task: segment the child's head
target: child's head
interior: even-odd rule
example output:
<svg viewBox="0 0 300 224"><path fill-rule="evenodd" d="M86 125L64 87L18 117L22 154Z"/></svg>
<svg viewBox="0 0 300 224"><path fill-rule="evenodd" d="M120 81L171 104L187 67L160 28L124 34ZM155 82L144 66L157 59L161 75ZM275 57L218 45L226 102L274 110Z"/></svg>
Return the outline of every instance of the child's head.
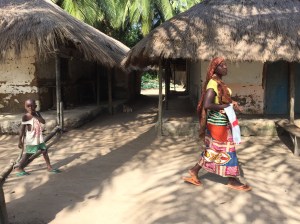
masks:
<svg viewBox="0 0 300 224"><path fill-rule="evenodd" d="M35 102L35 100L31 99L29 99L25 101L25 108L28 113L30 113L35 112L37 106Z"/></svg>

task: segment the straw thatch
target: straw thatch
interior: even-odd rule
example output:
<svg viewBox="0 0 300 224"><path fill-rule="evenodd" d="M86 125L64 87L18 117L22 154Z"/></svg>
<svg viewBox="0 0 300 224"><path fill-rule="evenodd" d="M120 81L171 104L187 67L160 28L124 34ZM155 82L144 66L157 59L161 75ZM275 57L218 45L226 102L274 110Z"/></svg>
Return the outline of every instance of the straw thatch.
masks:
<svg viewBox="0 0 300 224"><path fill-rule="evenodd" d="M274 61L282 59L288 61L300 61L300 0L205 0L185 12L178 15L167 21L155 29L135 46L131 50L123 62L127 65L145 66L145 65L158 63L159 60L179 58L197 60L209 60L216 56L222 56L231 61Z"/></svg>
<svg viewBox="0 0 300 224"><path fill-rule="evenodd" d="M118 66L125 55L130 50L125 45L114 39L106 35L94 28L76 19L48 0L0 0L0 61L4 59L7 55L7 50L13 48L18 56L22 50L29 42L35 46L39 57L44 59L52 55L62 48L72 49L76 49L85 60L96 61L105 66L109 67Z"/></svg>

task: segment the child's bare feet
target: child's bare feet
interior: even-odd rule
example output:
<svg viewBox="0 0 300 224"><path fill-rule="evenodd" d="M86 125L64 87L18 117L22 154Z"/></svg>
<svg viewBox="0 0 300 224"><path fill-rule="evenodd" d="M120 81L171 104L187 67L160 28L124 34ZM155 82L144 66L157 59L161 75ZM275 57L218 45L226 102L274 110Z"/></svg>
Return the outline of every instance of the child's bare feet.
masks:
<svg viewBox="0 0 300 224"><path fill-rule="evenodd" d="M27 172L23 169L16 169L16 176L18 177L22 176L26 176L30 174L30 173Z"/></svg>
<svg viewBox="0 0 300 224"><path fill-rule="evenodd" d="M61 170L60 170L56 168L54 170L52 167L47 169L48 171L49 172L57 174L55 173L61 173Z"/></svg>

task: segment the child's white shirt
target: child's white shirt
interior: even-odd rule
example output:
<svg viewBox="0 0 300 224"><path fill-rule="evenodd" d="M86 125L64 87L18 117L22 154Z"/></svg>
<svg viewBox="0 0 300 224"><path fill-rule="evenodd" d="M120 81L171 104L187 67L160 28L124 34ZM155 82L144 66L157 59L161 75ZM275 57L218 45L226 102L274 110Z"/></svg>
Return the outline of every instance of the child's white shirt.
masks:
<svg viewBox="0 0 300 224"><path fill-rule="evenodd" d="M42 136L43 127L42 123L40 123L38 119L33 117L33 118L27 121L22 122L23 125L31 125L31 129L29 132L28 128L26 128L26 132L25 139L24 141L25 145L39 145L39 144L44 142L43 135Z"/></svg>

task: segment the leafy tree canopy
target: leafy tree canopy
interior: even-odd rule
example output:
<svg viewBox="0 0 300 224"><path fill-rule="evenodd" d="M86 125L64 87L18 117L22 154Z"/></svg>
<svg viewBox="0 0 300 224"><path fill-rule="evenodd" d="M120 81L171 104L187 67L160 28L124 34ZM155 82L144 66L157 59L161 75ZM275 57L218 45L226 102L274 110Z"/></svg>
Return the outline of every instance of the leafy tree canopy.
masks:
<svg viewBox="0 0 300 224"><path fill-rule="evenodd" d="M95 27L110 36L114 37L130 47L134 46L142 37L146 35L154 28L175 15L186 10L192 6L200 2L202 0L51 0L54 2L74 17Z"/></svg>

